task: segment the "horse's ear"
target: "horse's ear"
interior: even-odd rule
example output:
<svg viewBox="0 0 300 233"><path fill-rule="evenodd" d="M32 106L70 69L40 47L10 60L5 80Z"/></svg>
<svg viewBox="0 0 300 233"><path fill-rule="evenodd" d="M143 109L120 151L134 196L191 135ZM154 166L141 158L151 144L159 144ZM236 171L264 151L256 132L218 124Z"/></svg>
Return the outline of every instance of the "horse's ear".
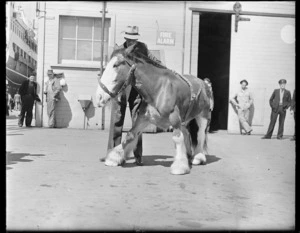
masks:
<svg viewBox="0 0 300 233"><path fill-rule="evenodd" d="M116 42L113 49L114 50L115 50L119 48L118 44Z"/></svg>
<svg viewBox="0 0 300 233"><path fill-rule="evenodd" d="M137 45L137 43L135 43L133 44L126 49L125 52L126 55L131 54L129 53L133 52Z"/></svg>

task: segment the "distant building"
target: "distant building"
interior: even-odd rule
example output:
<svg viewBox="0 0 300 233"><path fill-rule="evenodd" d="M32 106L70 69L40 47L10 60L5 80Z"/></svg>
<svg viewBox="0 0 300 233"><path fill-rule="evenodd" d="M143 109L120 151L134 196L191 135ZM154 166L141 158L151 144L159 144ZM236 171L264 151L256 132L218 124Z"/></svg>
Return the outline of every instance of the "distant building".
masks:
<svg viewBox="0 0 300 233"><path fill-rule="evenodd" d="M121 32L129 25L137 25L140 29L141 39L169 68L185 74L192 74L201 78L209 77L212 82L215 99L215 106L212 116L211 128L217 130L226 130L230 133L239 133L238 119L229 103L229 99L238 88L240 80L247 79L254 96L254 112L252 124L255 133L265 133L268 126L270 111L268 100L274 88L278 88L278 80L283 77L288 80L287 89L293 91L295 84L295 2L240 2L240 6L234 1L216 1L212 2L202 1L140 1L118 2L108 1L105 23L105 36L104 53L106 62L109 58L115 43L120 44L124 42ZM48 69L52 69L56 72L64 72L68 88L62 94L62 100L58 106L57 122L59 127L83 128L84 114L78 101L79 95L91 95L93 102L87 111L86 129L100 129L102 120L102 109L96 107L95 100L95 93L97 86L97 76L100 67L101 19L102 2L91 1L77 2L41 2L39 7L41 11L39 15L44 16L42 11L46 11L46 22L43 17L39 19L39 32L38 81L41 87L47 78L46 73ZM39 107L37 117L37 126L47 126L47 119L46 108ZM294 134L294 120L287 114L285 134ZM105 112L105 128L109 127L110 111L108 106ZM129 119L125 127L130 128ZM250 19L244 20L239 17Z"/></svg>
<svg viewBox="0 0 300 233"><path fill-rule="evenodd" d="M22 83L32 72L36 70L37 64L37 42L35 38L35 34L33 28L28 25L28 22L24 16L23 12L16 6L16 2L6 2L6 44L7 48L6 65L6 79L8 82L9 89L9 93L13 96L17 91Z"/></svg>

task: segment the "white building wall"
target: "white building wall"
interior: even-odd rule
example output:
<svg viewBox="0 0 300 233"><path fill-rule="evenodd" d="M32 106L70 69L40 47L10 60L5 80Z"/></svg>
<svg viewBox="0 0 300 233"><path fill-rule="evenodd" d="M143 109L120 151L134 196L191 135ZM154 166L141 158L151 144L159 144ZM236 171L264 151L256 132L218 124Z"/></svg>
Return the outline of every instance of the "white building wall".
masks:
<svg viewBox="0 0 300 233"><path fill-rule="evenodd" d="M270 120L271 109L269 105L269 99L275 89L279 88L278 80L283 79L287 79L286 89L291 91L291 96L295 88L295 41L292 40L295 38L295 19L291 18L268 17L254 16L243 16L251 20L239 23L238 32L234 32L234 15L232 21L231 51L230 72L230 97L240 88L239 82L243 79L247 79L249 83L249 90L251 90L254 96L254 108L253 128L255 133L266 133ZM228 132L239 132L239 126L237 116L229 105ZM285 122L285 134L292 135L294 132L294 119L288 110ZM277 134L278 123L273 133Z"/></svg>
<svg viewBox="0 0 300 233"><path fill-rule="evenodd" d="M59 15L68 15L88 17L97 17L101 18L102 2L46 2L47 19L46 22L44 72L42 68L43 58L42 52L43 48L43 26L42 19L39 20L39 55L38 80L41 84L47 80L46 71L51 68L56 72L64 72L66 81L68 85L67 91L63 92L63 98L58 104L58 109L57 122L59 127L83 128L83 112L77 99L80 94L88 94L92 95L94 106L90 106L95 112L89 120L89 128L101 128L101 113L102 109L95 107L95 94L97 86L97 76L100 64L79 64L63 65L58 62ZM111 18L111 26L109 30L109 46L111 51L115 43L120 44L125 42L121 33L129 25L135 25L139 27L141 36L140 41L145 42L150 50L160 50L163 60L169 68L181 72L183 67L182 62L183 46L184 2L107 2L107 18ZM166 31L172 31L176 32L176 37L175 46L165 45L156 45L157 30ZM44 103L43 114L43 126L47 126L47 122L46 103ZM106 129L109 125L110 111L109 106L106 111L105 122ZM38 116L37 125L41 125L41 120ZM43 8L45 3L41 3ZM66 121L65 119L71 119Z"/></svg>

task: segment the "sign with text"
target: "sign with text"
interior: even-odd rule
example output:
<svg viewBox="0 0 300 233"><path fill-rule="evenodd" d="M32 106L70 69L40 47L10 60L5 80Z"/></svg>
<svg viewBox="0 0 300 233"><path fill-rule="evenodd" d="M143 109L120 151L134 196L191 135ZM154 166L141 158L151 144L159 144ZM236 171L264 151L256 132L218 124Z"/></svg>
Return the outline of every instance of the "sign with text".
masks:
<svg viewBox="0 0 300 233"><path fill-rule="evenodd" d="M159 45L170 45L174 46L175 44L175 32L161 31L157 31L157 39L156 44Z"/></svg>

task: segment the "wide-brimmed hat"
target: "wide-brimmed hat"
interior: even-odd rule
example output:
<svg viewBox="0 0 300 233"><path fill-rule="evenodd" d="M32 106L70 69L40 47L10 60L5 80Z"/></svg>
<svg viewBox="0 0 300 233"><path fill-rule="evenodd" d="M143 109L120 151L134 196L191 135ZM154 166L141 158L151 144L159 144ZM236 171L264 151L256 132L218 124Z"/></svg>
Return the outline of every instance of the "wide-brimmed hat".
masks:
<svg viewBox="0 0 300 233"><path fill-rule="evenodd" d="M279 82L279 84L286 84L288 82L284 79L280 79Z"/></svg>
<svg viewBox="0 0 300 233"><path fill-rule="evenodd" d="M138 40L140 37L139 30L138 26L127 26L126 30L123 33L124 38L127 39Z"/></svg>
<svg viewBox="0 0 300 233"><path fill-rule="evenodd" d="M248 87L248 81L244 79L245 80L240 81L240 83L241 85L244 81Z"/></svg>

